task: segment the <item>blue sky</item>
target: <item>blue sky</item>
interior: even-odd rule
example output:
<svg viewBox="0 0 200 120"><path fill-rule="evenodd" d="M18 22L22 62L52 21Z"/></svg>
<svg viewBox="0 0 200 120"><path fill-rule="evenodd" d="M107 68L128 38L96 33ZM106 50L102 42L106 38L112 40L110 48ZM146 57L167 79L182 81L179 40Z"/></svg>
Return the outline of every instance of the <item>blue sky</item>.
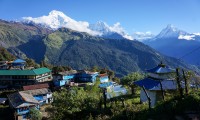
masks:
<svg viewBox="0 0 200 120"><path fill-rule="evenodd" d="M100 20L104 21L110 25L112 25L117 22L120 22L123 28L130 34L137 31L142 32L150 31L155 34L159 33L161 30L167 26L167 24L172 24L177 27L192 33L195 32L200 32L200 0L0 0L0 19L9 20L18 20L24 17L30 16L33 17L38 17L43 15L47 15L52 10L57 10L61 11L70 17L76 20L81 21L87 21L90 23L95 23Z"/></svg>

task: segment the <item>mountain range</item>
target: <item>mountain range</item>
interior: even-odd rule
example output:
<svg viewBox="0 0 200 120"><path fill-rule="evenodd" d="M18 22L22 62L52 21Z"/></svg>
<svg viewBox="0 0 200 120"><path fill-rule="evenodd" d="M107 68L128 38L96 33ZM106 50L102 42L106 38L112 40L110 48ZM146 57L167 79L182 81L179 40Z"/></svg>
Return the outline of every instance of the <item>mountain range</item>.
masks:
<svg viewBox="0 0 200 120"><path fill-rule="evenodd" d="M185 61L191 64L197 65L200 66L200 53L199 55L200 49L200 34L198 33L188 33L175 27L171 25L169 25L161 31L158 35L154 37L143 41L146 44L150 46L164 54L169 56L184 60Z"/></svg>
<svg viewBox="0 0 200 120"><path fill-rule="evenodd" d="M133 38L125 32L125 31L120 25L120 23L117 23L112 26L110 26L106 23L102 21L98 21L97 23L93 24L91 24L85 21L77 21L71 18L60 11L54 10L52 10L47 16L43 16L35 18L29 17L23 17L23 19L22 21L26 23L35 23L47 28L51 28L51 29L55 30L59 28L64 27L80 32L85 32L93 36L104 37L108 38L119 39L124 38L132 40Z"/></svg>
<svg viewBox="0 0 200 120"><path fill-rule="evenodd" d="M24 17L22 21L16 22L0 20L0 45L19 58L26 58L26 57L34 59L38 64L43 60L49 63L55 65L65 65L70 66L75 69L85 69L90 68L94 66L98 66L102 68L106 68L116 71L117 76L121 76L126 75L131 72L140 71L144 71L147 69L154 67L162 61L164 63L174 68L178 67L187 69L191 69L195 71L200 71L197 67L187 64L180 60L170 57L168 57L146 45L138 41L134 40L127 39L128 35L118 23L112 26L107 25L105 22L98 22L95 24L89 24L88 22L80 21L76 21L66 16L62 13L58 11L51 11L48 16L44 16L36 18L28 17ZM150 39L146 40L147 44L154 46L150 42L152 43L168 35L173 36L168 29L173 27L168 26L165 35L163 31L161 34L156 36ZM181 35L188 35L187 33L181 32ZM171 30L174 32L177 30Z"/></svg>
<svg viewBox="0 0 200 120"><path fill-rule="evenodd" d="M85 32L93 36L112 39L126 39L133 40L133 38L146 44L152 47L165 55L181 59L191 64L197 65L200 66L200 55L197 53L199 52L195 49L199 49L200 33L188 33L182 30L180 30L172 25L169 25L164 29L157 35L154 35L150 32L135 32L131 37L120 25L120 23L117 23L112 26L110 26L106 23L102 21L100 21L94 24L91 24L85 21L77 21L67 16L63 13L59 11L54 10L50 12L48 16L44 16L36 18L28 17L23 17L23 22L28 23L35 23L47 28L51 28L51 29L55 30L59 28L64 27L80 32Z"/></svg>

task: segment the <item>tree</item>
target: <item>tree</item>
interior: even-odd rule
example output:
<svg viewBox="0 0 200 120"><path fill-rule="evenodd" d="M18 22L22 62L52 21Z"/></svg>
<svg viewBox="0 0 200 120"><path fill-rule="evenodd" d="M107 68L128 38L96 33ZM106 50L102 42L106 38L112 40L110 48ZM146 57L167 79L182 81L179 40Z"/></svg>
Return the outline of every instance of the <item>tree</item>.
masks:
<svg viewBox="0 0 200 120"><path fill-rule="evenodd" d="M104 68L100 70L100 74L102 74L107 73L109 77L109 79L111 79L115 77L115 75L114 71L110 70L106 68Z"/></svg>
<svg viewBox="0 0 200 120"><path fill-rule="evenodd" d="M97 66L93 66L91 70L93 72L98 72L99 71L99 67Z"/></svg>
<svg viewBox="0 0 200 120"><path fill-rule="evenodd" d="M65 71L69 71L73 69L69 66L63 66L63 68Z"/></svg>
<svg viewBox="0 0 200 120"><path fill-rule="evenodd" d="M47 64L45 60L42 60L40 63L40 67L48 67L46 68L52 69L54 67L50 64Z"/></svg>
<svg viewBox="0 0 200 120"><path fill-rule="evenodd" d="M144 78L144 75L138 72L135 72L131 73L121 79L120 83L123 85L126 85L130 87L132 92L132 95L136 94L135 93L135 88L134 90L135 87L133 83L134 81L139 80Z"/></svg>
<svg viewBox="0 0 200 120"><path fill-rule="evenodd" d="M82 88L74 87L69 90L66 89L62 89L64 90L58 92L54 92L53 97L54 95L54 100L52 104L54 111L54 113L51 113L53 119L57 120L66 119L75 119L75 117L80 117L80 115L87 114L89 115L90 114L92 110L96 110L98 106L99 100L99 94L96 94L95 92L87 91L86 91ZM80 113L83 112L82 114ZM89 112L86 112L87 111Z"/></svg>
<svg viewBox="0 0 200 120"><path fill-rule="evenodd" d="M120 83L120 79L118 77L114 77L112 80L113 82Z"/></svg>
<svg viewBox="0 0 200 120"><path fill-rule="evenodd" d="M38 63L37 65L33 59L26 58L28 59L25 59L27 67L28 66L29 67L33 67L38 68L39 67Z"/></svg>
<svg viewBox="0 0 200 120"><path fill-rule="evenodd" d="M52 70L54 74L59 74L57 73L62 72L66 70L61 66L55 66L57 67L53 67Z"/></svg>
<svg viewBox="0 0 200 120"><path fill-rule="evenodd" d="M31 120L42 120L42 115L40 111L35 108L31 108L29 112L29 116Z"/></svg>
<svg viewBox="0 0 200 120"><path fill-rule="evenodd" d="M6 60L10 61L16 59L16 57L7 51L5 48L1 47L0 48L0 61L4 60L8 61Z"/></svg>

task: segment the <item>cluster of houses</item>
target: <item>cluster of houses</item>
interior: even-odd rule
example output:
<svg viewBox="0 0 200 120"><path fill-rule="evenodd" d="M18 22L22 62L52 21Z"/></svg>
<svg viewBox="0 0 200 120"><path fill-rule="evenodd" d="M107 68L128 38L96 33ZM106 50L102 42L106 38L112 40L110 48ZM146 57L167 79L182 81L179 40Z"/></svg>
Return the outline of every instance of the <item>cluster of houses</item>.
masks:
<svg viewBox="0 0 200 120"><path fill-rule="evenodd" d="M54 74L53 75L53 82L56 88L57 87L62 87L67 85L71 85L72 86L77 83L95 83L96 81L96 77L100 74L97 72L93 72L82 70L72 70L70 71L61 72Z"/></svg>
<svg viewBox="0 0 200 120"><path fill-rule="evenodd" d="M36 68L38 69L33 68L25 69L26 61L19 59L13 61L0 61L0 89L7 89L14 88L20 90L14 93L7 96L8 98L9 104L18 119L26 119L30 109L33 108L40 109L40 106L46 104L53 102L52 93L52 87L58 89L68 86L75 86L81 84L88 83L92 83L92 84L96 82L96 78L99 77L100 81L99 87L106 91L105 95L107 99L127 94L127 90L123 86L116 83L110 80L108 74L100 74L97 72L93 72L82 70L75 70L60 72L52 74L51 70L47 68ZM150 100L152 108L156 103L156 102L162 99L162 95L165 90L169 91L173 91L177 90L177 84L174 77L175 72L176 71L172 69L161 63L154 68L147 70L149 76L141 80L136 81L132 83L142 88L141 89L140 98L141 102L146 102Z"/></svg>
<svg viewBox="0 0 200 120"><path fill-rule="evenodd" d="M0 90L11 89L16 89L19 91L12 94L7 95L7 100L8 98L10 108L13 110L16 119L21 120L26 119L31 108L40 109L41 106L45 104L51 103L53 101L52 94L52 90L61 89L59 88L70 86L75 86L82 85L86 83L90 83L92 84L96 82L97 77L100 77L100 82L102 83L98 86L107 90L106 94L108 99L117 96L127 93L126 89L121 87L122 86L118 85L111 81L109 81L109 78L107 74L100 74L97 72L93 72L82 70L74 70L55 73L52 74L52 71L49 69L44 67L35 69L36 68L27 68L25 67L26 63L24 60L18 59L14 61L1 61L0 64Z"/></svg>

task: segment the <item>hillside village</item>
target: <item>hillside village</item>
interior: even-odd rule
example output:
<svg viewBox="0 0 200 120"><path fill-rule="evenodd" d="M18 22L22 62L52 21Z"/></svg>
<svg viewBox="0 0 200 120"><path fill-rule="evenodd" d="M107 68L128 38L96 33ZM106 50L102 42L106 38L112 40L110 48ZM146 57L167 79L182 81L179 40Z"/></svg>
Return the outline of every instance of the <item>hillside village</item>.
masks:
<svg viewBox="0 0 200 120"><path fill-rule="evenodd" d="M178 92L181 96L184 96L183 89L185 89L187 94L189 93L189 89L196 87L197 83L197 79L190 81L191 77L186 76L183 71L183 78L179 76L180 71L170 68L164 64L162 62L153 68L146 70L147 74L143 77L133 80L135 78L131 78L131 82L123 83L125 81L125 77L121 79L121 82L115 82L111 80L113 80L107 73L93 72L85 70L53 71L45 67L40 68L28 67L26 65L26 61L21 59L17 59L13 61L0 61L0 82L1 96L0 100L1 104L5 105L9 105L9 108L12 112L10 118L17 120L21 120L30 119L30 115L32 110L39 110L44 109L43 106L54 104L54 96L62 94L62 90L66 90L70 91L76 88L83 88L87 91L89 86L93 87L97 86L97 88L101 90L100 94L102 94L102 101L100 98L100 105L105 107L104 109L111 104L113 100L121 101L123 106L125 105L124 97L132 95L131 100L136 98L135 94L136 90L139 97L139 103L144 103L144 106L149 105L144 109L151 109L155 107L160 101L164 101L167 99L166 96L173 95ZM126 88L126 85L131 86ZM42 112L43 119L44 116ZM132 93L129 92L132 91Z"/></svg>
<svg viewBox="0 0 200 120"><path fill-rule="evenodd" d="M94 85L98 78L100 81L99 87L103 89L109 89L110 91L105 93L106 95L106 99L126 94L127 93L126 89L114 82L110 81L107 74L100 74L97 72L93 72L82 70L73 70L53 73L50 69L44 67L35 69L34 67L30 67L26 68L26 61L19 59L12 61L0 61L0 87L1 91L12 90L18 91L7 95L7 98L0 98L4 101L8 100L10 108L13 112L15 119L19 120L28 118L29 110L35 108L39 110L41 106L45 104L49 104L53 102L53 98L52 93L63 88L68 88L76 86L79 87L84 87L89 84L90 86ZM110 93L115 93L114 96Z"/></svg>

